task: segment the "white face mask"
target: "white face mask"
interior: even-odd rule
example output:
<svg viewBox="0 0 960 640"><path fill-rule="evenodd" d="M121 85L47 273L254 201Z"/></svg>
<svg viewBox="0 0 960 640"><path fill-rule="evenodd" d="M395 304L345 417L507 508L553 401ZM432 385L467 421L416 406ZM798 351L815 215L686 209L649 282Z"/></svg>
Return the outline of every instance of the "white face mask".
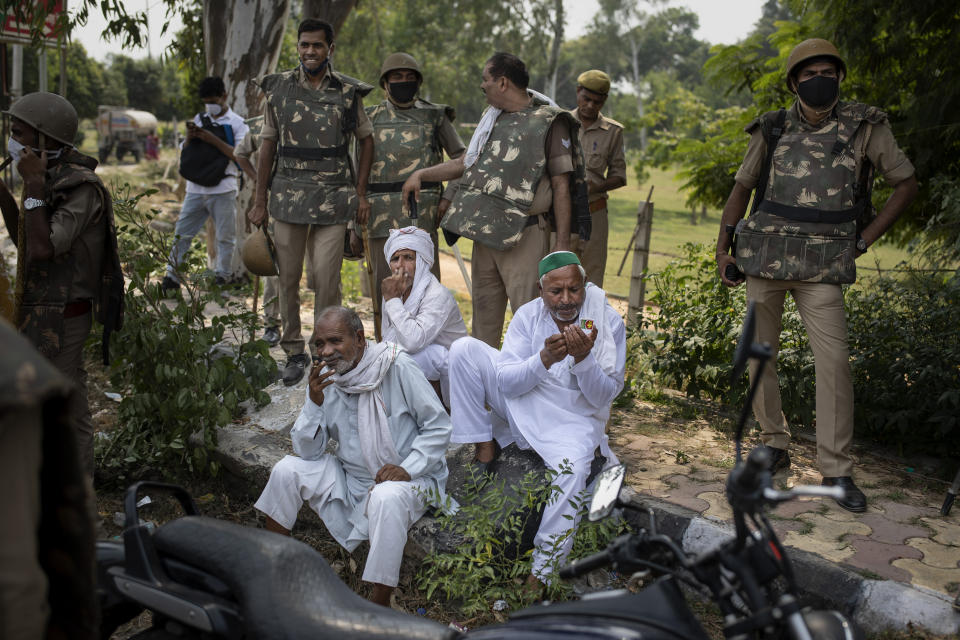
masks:
<svg viewBox="0 0 960 640"><path fill-rule="evenodd" d="M15 170L22 156L22 152L26 147L12 137L9 137L7 143L7 147L8 153L12 159L12 165Z"/></svg>
<svg viewBox="0 0 960 640"><path fill-rule="evenodd" d="M218 116L222 113L223 109L220 104L216 103L205 103L205 107L206 113L214 117Z"/></svg>
<svg viewBox="0 0 960 640"><path fill-rule="evenodd" d="M11 136L8 138L7 145L8 153L11 157L14 170L22 158L22 151L27 148ZM46 150L48 160L59 158L62 154L64 149L62 148L55 151ZM31 149L38 157L44 151L40 149L31 147Z"/></svg>

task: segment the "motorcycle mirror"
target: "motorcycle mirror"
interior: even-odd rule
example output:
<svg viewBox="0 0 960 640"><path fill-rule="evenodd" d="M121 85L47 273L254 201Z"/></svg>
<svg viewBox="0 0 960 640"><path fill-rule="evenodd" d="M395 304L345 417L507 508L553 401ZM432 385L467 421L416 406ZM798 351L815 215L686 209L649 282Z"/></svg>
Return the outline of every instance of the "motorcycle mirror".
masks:
<svg viewBox="0 0 960 640"><path fill-rule="evenodd" d="M588 520L594 522L607 517L615 505L625 476L625 465L621 464L609 468L600 473L597 477L588 515Z"/></svg>

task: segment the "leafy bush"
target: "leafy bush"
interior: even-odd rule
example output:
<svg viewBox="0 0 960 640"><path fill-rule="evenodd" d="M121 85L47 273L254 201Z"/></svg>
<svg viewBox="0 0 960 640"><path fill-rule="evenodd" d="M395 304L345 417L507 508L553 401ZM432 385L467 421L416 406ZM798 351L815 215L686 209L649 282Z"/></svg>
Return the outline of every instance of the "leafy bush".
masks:
<svg viewBox="0 0 960 640"><path fill-rule="evenodd" d="M660 273L652 276L653 288L650 300L660 308L654 321L645 320L635 335L642 356L659 382L684 391L691 397L705 396L738 407L745 401L747 390L747 377L743 376L731 385L730 378L732 359L745 312L745 286L730 289L721 283L717 275L713 251L703 246L688 243L682 247L682 257L669 263ZM783 314L779 356L777 362L783 408L789 423L811 425L813 420L814 394L813 360L803 326L792 300L788 296Z"/></svg>
<svg viewBox="0 0 960 640"><path fill-rule="evenodd" d="M114 335L111 383L121 394L117 429L98 443L98 466L111 480L124 481L152 470L174 468L216 474L219 468L209 455L216 445L216 428L222 427L242 412L241 403L250 400L260 407L271 401L263 388L276 378L277 366L270 356L267 343L253 338L257 316L222 296L217 289L202 291L199 284L180 274L183 295L167 301L152 276L165 265L170 243L149 225L156 212L144 213L138 207L139 200L150 192L130 197L122 192L114 197L121 254L128 283L124 328ZM207 318L206 305L218 304L227 312ZM195 256L185 267L199 267L201 258Z"/></svg>
<svg viewBox="0 0 960 640"><path fill-rule="evenodd" d="M485 485L474 478L468 481L459 511L454 514L442 514L438 516L440 532L438 537L461 541L454 552L433 551L425 558L418 576L419 587L425 590L428 600L438 591L449 600L455 600L464 616L473 616L489 611L495 601L504 600L512 611L531 602L533 595L524 589L524 581L531 573L532 549L525 549L531 544L524 533L536 528L544 506L552 500L558 490L551 483L557 472L548 470L545 476L532 472L525 475L517 485L504 488L503 479L491 479L495 486ZM574 534L573 546L568 561L600 551L627 526L622 519L608 518L599 522L590 522L582 517ZM547 599L558 600L567 597L571 587L561 580L553 580L547 587ZM571 501L581 516L586 514L590 501L584 494ZM562 466L560 473L570 473L569 467ZM553 541L558 545L566 537Z"/></svg>
<svg viewBox="0 0 960 640"><path fill-rule="evenodd" d="M880 276L865 282L861 290L850 290L846 295L855 397L856 426L870 437L903 450L918 451L948 457L960 455L960 326L957 322L957 312L960 307L960 277L907 269L899 278Z"/></svg>

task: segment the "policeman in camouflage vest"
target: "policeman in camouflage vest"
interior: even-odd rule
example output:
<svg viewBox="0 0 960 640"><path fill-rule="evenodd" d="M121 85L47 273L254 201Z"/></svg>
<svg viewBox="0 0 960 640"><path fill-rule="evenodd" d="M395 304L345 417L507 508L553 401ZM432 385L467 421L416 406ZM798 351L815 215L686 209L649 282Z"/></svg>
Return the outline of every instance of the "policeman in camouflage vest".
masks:
<svg viewBox="0 0 960 640"><path fill-rule="evenodd" d="M496 53L484 65L481 87L489 104L464 156L413 173L404 186L404 202L409 193L417 194L424 183L461 178L454 198L442 222L442 229L473 240L472 269L473 336L499 349L504 317L508 299L513 311L539 295L537 273L539 260L548 252L550 227L545 215L550 210L557 231L557 250L569 250L575 193L586 213L586 186L578 136L579 122L568 112L527 91L529 77L523 62L511 53Z"/></svg>
<svg viewBox="0 0 960 640"><path fill-rule="evenodd" d="M434 243L435 257L432 270L435 276L440 277L437 243L437 209L442 187L440 182L422 183L417 219L411 219L401 200L403 182L416 170L442 163L444 151L451 158L459 158L466 148L452 124L455 115L452 107L432 103L417 97L423 78L416 59L408 54L399 52L388 55L381 68L380 84L388 99L366 109L374 129L374 157L367 191L371 209L369 225L370 249L376 283L375 300L381 300L381 281L392 274L383 252L390 230L415 225L429 232Z"/></svg>
<svg viewBox="0 0 960 640"><path fill-rule="evenodd" d="M19 248L15 308L16 327L79 389L71 398L70 415L86 474L93 477L93 427L87 399L86 374L83 365L83 349L95 316L104 325L104 361L111 331L120 328L122 317L123 282L119 262L111 196L94 171L97 161L76 151L72 145L79 125L76 111L66 99L52 93L32 93L18 99L5 114L12 116L8 149L23 179L22 210L18 208L5 184L0 187L0 203L7 228Z"/></svg>
<svg viewBox="0 0 960 640"><path fill-rule="evenodd" d="M265 76L259 83L266 97L254 204L248 216L254 225L265 224L268 214L274 219L274 238L278 255L280 312L282 321L281 346L289 358L281 375L286 386L299 382L309 361L301 331L299 289L305 255L309 255L308 286L315 292L314 317L325 307L340 304L340 272L348 221L366 226L371 208L366 193L374 146L371 125L361 102L372 86L332 70L329 59L335 49L333 28L326 22L307 18L298 26L299 67L291 71ZM359 155L356 169L348 151L353 140L358 140Z"/></svg>
<svg viewBox="0 0 960 640"><path fill-rule="evenodd" d="M815 358L817 453L824 486L843 486L847 495L837 503L848 511L865 511L867 499L852 480L853 389L850 373L842 285L855 281L855 260L895 222L917 194L913 166L897 145L883 111L860 103L839 101L839 85L846 75L846 67L836 48L828 40L810 39L795 46L788 59L786 85L796 98L791 108L766 113L745 128L751 139L732 192L724 208L716 255L720 278L729 287L746 280L748 300L756 304L757 340L773 345L775 362L785 295L791 293L803 320ZM753 405L764 445L771 448L772 472L789 469L789 433L782 410L775 364L764 369ZM875 169L894 189L879 213L874 217L869 195ZM742 219L754 188L754 204L749 217ZM736 229L735 256L729 253Z"/></svg>

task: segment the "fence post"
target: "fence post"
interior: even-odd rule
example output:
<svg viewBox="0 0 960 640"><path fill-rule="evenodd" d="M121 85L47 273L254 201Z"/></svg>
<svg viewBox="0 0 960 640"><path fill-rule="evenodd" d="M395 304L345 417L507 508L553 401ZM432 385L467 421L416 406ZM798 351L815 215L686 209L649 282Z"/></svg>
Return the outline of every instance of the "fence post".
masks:
<svg viewBox="0 0 960 640"><path fill-rule="evenodd" d="M631 273L629 299L627 326L639 325L641 313L642 315L645 296L645 279L648 262L653 213L653 203L648 201L639 205L637 224L637 235L634 247L634 256Z"/></svg>

